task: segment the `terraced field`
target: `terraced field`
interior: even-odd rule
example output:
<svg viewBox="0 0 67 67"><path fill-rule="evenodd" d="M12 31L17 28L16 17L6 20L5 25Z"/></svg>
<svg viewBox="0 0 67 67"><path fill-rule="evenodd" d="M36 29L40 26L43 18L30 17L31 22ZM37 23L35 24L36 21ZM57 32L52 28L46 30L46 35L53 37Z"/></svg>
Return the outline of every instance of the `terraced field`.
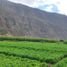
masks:
<svg viewBox="0 0 67 67"><path fill-rule="evenodd" d="M67 67L67 44L64 44L64 42L48 43L49 42L37 42L23 41L0 41L0 67Z"/></svg>

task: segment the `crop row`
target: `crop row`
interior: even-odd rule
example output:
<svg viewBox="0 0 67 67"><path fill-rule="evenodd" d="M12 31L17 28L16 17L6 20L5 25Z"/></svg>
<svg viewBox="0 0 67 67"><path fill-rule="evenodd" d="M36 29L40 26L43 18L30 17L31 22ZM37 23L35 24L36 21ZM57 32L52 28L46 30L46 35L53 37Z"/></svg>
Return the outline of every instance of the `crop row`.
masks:
<svg viewBox="0 0 67 67"><path fill-rule="evenodd" d="M62 64L60 63L63 63L63 65L66 65L67 61L67 60L63 59L66 58L67 58L67 45L63 43L59 42L55 43L49 43L45 42L47 43L43 42L44 43L40 42L25 42L27 41L21 42L7 41L0 41L0 54L3 54L9 57L11 56L16 57L18 57L22 59L26 59L25 58L33 61L37 61L38 62L37 65L41 63L48 62L46 63L50 64L48 63L53 64L55 65L52 67L65 67L60 65ZM46 66L44 67L47 67L47 64L45 64ZM38 66L33 66L36 67L40 67ZM24 60L23 64L25 62ZM11 59L10 61L12 62ZM32 66L27 66L30 67Z"/></svg>
<svg viewBox="0 0 67 67"><path fill-rule="evenodd" d="M42 66L46 67L49 66L45 63L42 63L38 61L34 60L29 60L31 59L17 57L11 56L7 56L3 54L0 54L0 67L42 67Z"/></svg>
<svg viewBox="0 0 67 67"><path fill-rule="evenodd" d="M43 51L39 50L36 51L31 49L32 50L26 49L20 49L12 47L7 48L9 47L0 47L0 53L5 53L9 55L13 55L27 58L40 61L44 62L44 61L48 63L55 63L62 59L63 58L65 53L61 52L57 52L53 51L54 52L50 51L45 51L47 50Z"/></svg>
<svg viewBox="0 0 67 67"><path fill-rule="evenodd" d="M47 64L44 62L40 62L35 60L31 60L27 58L16 57L11 55L12 56L3 55L5 54L0 54L0 67L50 67L48 66L53 67L67 67L67 58L65 58L54 65Z"/></svg>
<svg viewBox="0 0 67 67"><path fill-rule="evenodd" d="M67 67L67 58L64 58L64 59L60 61L56 64L52 67Z"/></svg>
<svg viewBox="0 0 67 67"><path fill-rule="evenodd" d="M54 51L61 52L65 52L66 54L67 50L67 45L66 45L62 43L52 43L48 44L50 43L45 43L33 42L25 42L27 41L23 42L18 42L6 41L0 41L0 47L13 47L21 49L23 48L31 50L31 49L34 50L40 50L44 51L44 50L48 51L52 51L56 52Z"/></svg>

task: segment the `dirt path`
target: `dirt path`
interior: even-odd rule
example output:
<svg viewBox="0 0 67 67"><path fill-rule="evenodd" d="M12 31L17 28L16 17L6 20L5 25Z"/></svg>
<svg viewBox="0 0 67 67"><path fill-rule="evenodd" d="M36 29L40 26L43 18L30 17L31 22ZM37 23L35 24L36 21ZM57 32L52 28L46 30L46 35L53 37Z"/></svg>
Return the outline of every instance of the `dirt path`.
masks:
<svg viewBox="0 0 67 67"><path fill-rule="evenodd" d="M48 63L48 67L52 67L52 64L50 63Z"/></svg>

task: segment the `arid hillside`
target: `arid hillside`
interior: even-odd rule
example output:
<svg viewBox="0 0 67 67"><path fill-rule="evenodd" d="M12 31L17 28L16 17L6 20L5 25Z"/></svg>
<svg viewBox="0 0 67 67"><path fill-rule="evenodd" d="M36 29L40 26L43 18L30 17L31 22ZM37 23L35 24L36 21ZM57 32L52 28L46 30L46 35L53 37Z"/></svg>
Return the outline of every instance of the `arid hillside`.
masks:
<svg viewBox="0 0 67 67"><path fill-rule="evenodd" d="M5 35L20 36L24 36L39 37L45 38L58 39L67 39L67 16L62 15L53 13L49 13L44 11L41 11L41 10L29 7L19 4L17 4L10 2L6 0L0 0L0 35Z"/></svg>

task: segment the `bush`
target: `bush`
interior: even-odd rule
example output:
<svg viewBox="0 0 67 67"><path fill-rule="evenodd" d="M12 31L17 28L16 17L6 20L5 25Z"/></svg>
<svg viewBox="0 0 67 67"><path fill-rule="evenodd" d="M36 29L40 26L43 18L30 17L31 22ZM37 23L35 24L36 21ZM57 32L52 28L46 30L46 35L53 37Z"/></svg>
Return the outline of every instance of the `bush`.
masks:
<svg viewBox="0 0 67 67"><path fill-rule="evenodd" d="M64 40L60 40L60 42L64 42Z"/></svg>

